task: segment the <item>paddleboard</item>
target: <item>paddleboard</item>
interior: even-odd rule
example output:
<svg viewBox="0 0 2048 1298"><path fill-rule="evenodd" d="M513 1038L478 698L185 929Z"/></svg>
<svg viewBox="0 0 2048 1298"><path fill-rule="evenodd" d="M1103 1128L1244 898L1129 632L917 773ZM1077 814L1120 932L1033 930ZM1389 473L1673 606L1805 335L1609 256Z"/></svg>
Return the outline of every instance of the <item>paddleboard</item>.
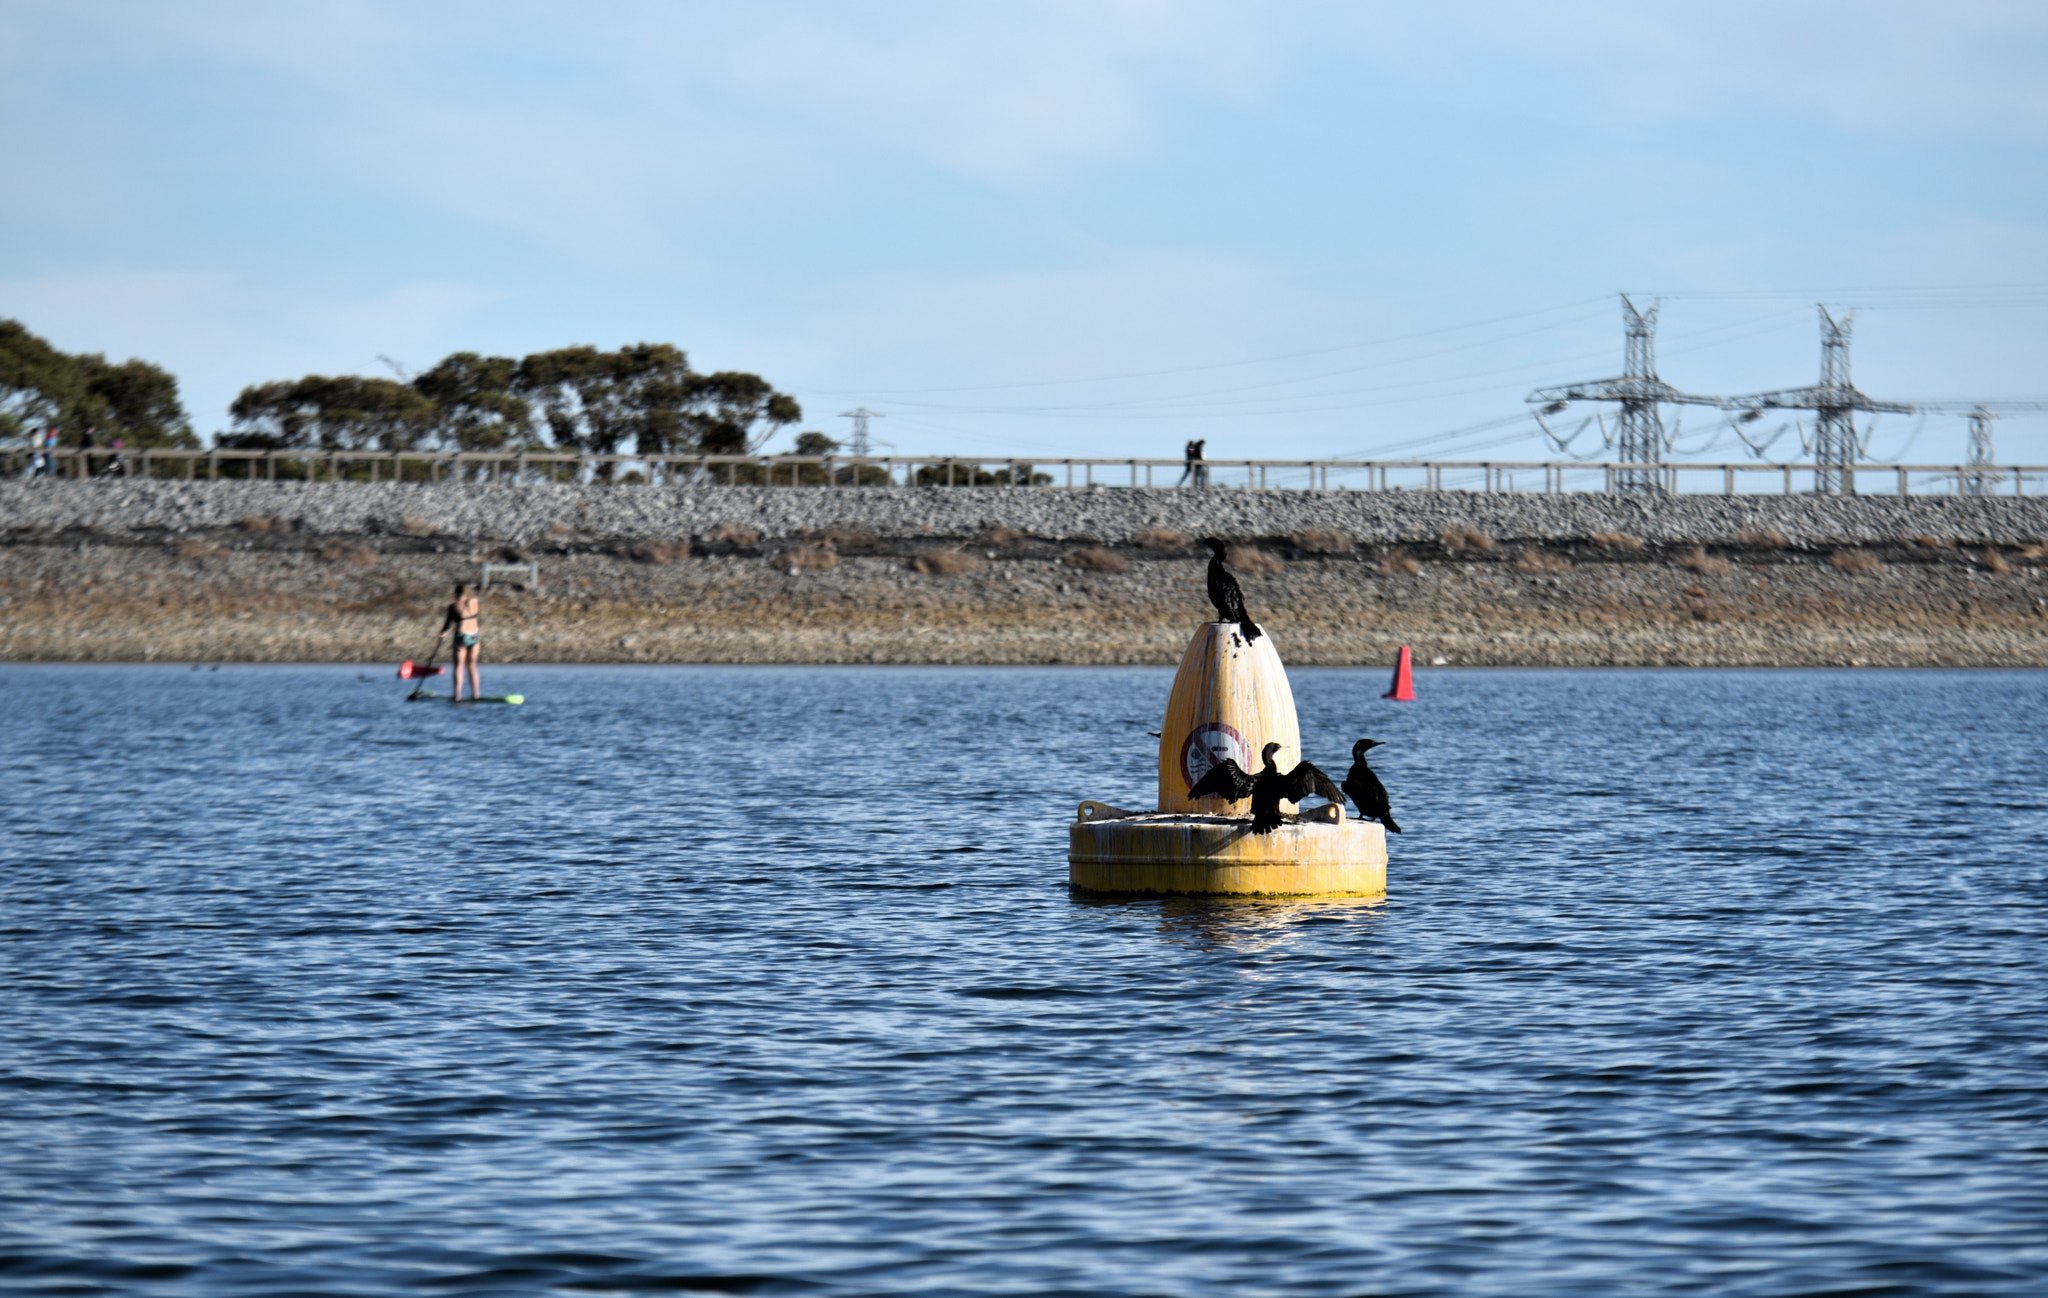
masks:
<svg viewBox="0 0 2048 1298"><path fill-rule="evenodd" d="M487 696L479 698L467 698L453 701L463 704L480 703L491 703L515 705L523 704L524 700L523 695L513 694L502 696ZM437 693L427 694L414 693L406 696L406 701L451 701L451 697Z"/></svg>

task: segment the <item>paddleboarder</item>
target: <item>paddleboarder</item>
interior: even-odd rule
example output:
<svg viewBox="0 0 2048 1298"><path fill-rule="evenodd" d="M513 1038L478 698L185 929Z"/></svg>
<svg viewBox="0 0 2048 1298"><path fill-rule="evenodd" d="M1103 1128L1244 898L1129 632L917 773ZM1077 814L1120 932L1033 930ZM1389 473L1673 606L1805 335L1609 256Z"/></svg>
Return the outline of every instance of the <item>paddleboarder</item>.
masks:
<svg viewBox="0 0 2048 1298"><path fill-rule="evenodd" d="M460 701L462 697L463 673L466 666L469 676L472 699L482 698L479 672L480 602L464 583L454 586L454 600L446 609L441 630L436 642L437 653L440 637L453 635L453 701Z"/></svg>

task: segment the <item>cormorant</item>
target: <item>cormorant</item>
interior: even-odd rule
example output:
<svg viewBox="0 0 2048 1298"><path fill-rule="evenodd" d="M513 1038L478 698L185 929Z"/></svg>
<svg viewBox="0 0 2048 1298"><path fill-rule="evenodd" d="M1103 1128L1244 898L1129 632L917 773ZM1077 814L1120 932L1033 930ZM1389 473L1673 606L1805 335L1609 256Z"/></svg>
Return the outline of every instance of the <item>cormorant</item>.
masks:
<svg viewBox="0 0 2048 1298"><path fill-rule="evenodd" d="M1245 640L1249 642L1257 639L1261 633L1260 629L1251 619L1245 608L1241 589L1237 581L1224 567L1225 542L1210 537L1204 541L1213 552L1207 570L1207 593L1216 610L1218 621L1237 623Z"/></svg>
<svg viewBox="0 0 2048 1298"><path fill-rule="evenodd" d="M1252 804L1252 833L1266 834L1283 823L1279 805L1283 801L1297 802L1312 795L1342 804L1342 791L1318 768L1305 760L1283 775L1276 766L1273 755L1283 745L1269 741L1262 750L1263 767L1256 776L1247 774L1229 757L1211 769L1190 787L1189 797L1219 796L1234 801L1250 796Z"/></svg>
<svg viewBox="0 0 2048 1298"><path fill-rule="evenodd" d="M1383 745L1381 741L1364 738L1355 742L1353 750L1354 763L1341 787L1363 815L1378 820L1391 832L1398 833L1402 831L1391 815L1387 791L1375 773L1368 767L1366 755L1370 748Z"/></svg>

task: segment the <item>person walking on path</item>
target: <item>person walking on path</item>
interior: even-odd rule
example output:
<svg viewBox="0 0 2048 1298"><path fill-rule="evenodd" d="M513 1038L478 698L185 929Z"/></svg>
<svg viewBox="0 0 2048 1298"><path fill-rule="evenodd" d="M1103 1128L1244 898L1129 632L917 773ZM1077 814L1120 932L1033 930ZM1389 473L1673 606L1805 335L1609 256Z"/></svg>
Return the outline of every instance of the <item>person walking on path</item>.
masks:
<svg viewBox="0 0 2048 1298"><path fill-rule="evenodd" d="M1192 440L1185 444L1184 453L1185 465L1182 477L1176 485L1186 485L1192 477L1194 487L1206 486L1206 467L1203 460L1204 440Z"/></svg>
<svg viewBox="0 0 2048 1298"><path fill-rule="evenodd" d="M29 443L30 453L27 467L23 477L31 479L44 476L49 472L49 460L45 453L46 437L45 432L32 432Z"/></svg>
<svg viewBox="0 0 2048 1298"><path fill-rule="evenodd" d="M482 697L478 665L480 650L480 602L463 583L454 586L454 600L447 606L441 630L436 642L437 654L441 637L453 634L453 701L461 701L464 669L468 670L472 700Z"/></svg>

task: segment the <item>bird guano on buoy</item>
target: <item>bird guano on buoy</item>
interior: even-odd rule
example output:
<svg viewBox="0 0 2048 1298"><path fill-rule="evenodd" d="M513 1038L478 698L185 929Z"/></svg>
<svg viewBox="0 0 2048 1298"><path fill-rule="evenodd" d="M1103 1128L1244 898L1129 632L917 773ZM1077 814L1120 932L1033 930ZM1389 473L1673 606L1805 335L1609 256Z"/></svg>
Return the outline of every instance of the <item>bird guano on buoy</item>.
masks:
<svg viewBox="0 0 2048 1298"><path fill-rule="evenodd" d="M1208 588L1220 618L1198 629L1180 663L1160 728L1157 810L1138 812L1095 801L1083 802L1070 831L1069 880L1074 890L1095 893L1275 896L1341 895L1374 896L1385 894L1386 827L1345 817L1342 789L1314 765L1303 761L1296 712L1286 673L1272 639L1246 614L1238 585L1221 566L1221 543L1213 543ZM1301 799L1326 797L1326 805L1299 811Z"/></svg>

